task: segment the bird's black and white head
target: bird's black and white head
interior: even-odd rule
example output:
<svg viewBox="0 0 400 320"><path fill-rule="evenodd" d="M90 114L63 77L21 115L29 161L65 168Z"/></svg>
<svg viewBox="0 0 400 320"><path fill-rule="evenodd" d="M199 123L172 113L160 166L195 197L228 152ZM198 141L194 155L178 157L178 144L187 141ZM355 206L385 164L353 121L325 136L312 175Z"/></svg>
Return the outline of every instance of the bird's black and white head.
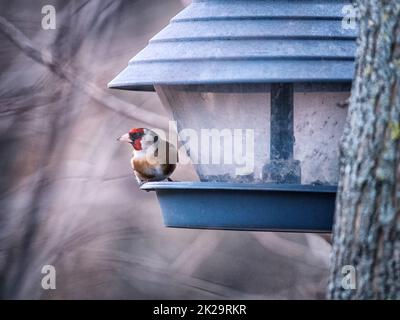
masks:
<svg viewBox="0 0 400 320"><path fill-rule="evenodd" d="M132 128L129 132L121 136L117 139L119 141L126 142L130 143L133 147L135 151L139 151L146 150L150 147L155 145L158 141L159 138L155 132L149 129L145 128Z"/></svg>

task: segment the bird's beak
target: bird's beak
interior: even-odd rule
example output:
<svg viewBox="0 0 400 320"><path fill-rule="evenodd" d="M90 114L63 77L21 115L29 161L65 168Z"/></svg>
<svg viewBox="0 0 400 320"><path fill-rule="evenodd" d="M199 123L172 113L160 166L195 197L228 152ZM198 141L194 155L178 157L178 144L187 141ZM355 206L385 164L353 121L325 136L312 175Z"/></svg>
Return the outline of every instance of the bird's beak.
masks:
<svg viewBox="0 0 400 320"><path fill-rule="evenodd" d="M119 141L126 142L132 142L132 140L130 138L129 133L127 133L123 135L116 139Z"/></svg>

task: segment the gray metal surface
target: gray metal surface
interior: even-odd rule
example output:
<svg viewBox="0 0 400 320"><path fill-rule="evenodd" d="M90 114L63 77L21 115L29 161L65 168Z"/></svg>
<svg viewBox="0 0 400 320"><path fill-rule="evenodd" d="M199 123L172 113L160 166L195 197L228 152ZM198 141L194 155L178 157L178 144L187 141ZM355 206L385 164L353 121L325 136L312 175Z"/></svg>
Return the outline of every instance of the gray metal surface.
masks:
<svg viewBox="0 0 400 320"><path fill-rule="evenodd" d="M353 79L356 30L342 28L342 8L350 2L341 0L333 1L233 0L210 0L206 1L195 1L174 18L169 25L151 39L148 45L130 61L128 67L117 76L108 86L115 88L138 90L153 90L153 84L219 84L242 83L293 82L349 82Z"/></svg>

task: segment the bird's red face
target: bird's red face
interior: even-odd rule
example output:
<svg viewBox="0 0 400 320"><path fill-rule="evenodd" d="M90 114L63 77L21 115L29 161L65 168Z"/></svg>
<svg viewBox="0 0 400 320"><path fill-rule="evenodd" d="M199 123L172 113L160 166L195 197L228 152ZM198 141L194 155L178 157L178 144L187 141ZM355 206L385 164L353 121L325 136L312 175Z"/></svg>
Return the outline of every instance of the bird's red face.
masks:
<svg viewBox="0 0 400 320"><path fill-rule="evenodd" d="M139 151L143 149L142 148L141 142L142 138L145 134L144 129L142 128L133 128L127 133L118 138L117 140L120 141L128 142L128 143L132 144L132 145L134 149Z"/></svg>

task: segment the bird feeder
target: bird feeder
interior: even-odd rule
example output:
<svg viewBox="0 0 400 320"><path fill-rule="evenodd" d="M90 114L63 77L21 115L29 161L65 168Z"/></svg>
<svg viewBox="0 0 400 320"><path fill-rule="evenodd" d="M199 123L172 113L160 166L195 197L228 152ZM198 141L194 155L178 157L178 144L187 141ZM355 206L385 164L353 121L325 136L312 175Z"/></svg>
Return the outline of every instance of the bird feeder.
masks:
<svg viewBox="0 0 400 320"><path fill-rule="evenodd" d="M150 40L148 45L130 61L128 66L108 86L112 88L156 91L163 104L172 111L181 141L194 163L201 182L151 182L143 185L142 189L156 191L163 212L165 225L174 227L256 230L330 232L332 225L338 176L338 147L347 112L346 101L349 96L354 67L356 30L343 27L343 8L349 1L196 0L171 20L169 25ZM204 130L216 133L222 142L215 160L204 157L213 147L198 148L199 140L188 138L190 131L203 139ZM247 157L242 157L247 147L252 150ZM236 156L241 162L229 161ZM228 161L213 161L225 157Z"/></svg>

